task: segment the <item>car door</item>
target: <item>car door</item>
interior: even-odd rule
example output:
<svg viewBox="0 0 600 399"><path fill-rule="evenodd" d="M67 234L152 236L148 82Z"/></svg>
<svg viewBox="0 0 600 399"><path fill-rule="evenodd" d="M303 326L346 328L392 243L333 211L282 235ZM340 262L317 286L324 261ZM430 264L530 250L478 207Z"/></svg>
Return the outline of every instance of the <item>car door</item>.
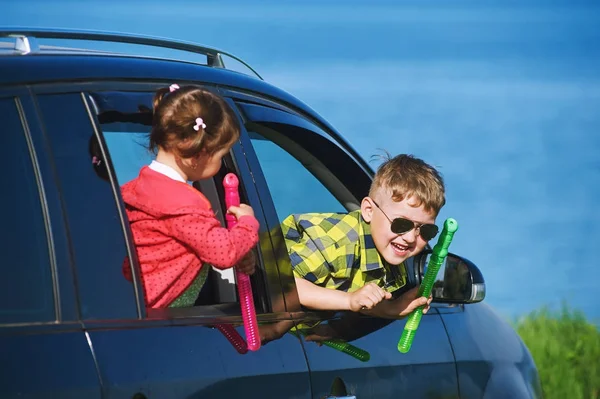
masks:
<svg viewBox="0 0 600 399"><path fill-rule="evenodd" d="M149 161L150 154L145 150L143 141L150 128L149 110L156 85L105 83L76 88L72 86L65 92L37 93L38 110L51 141L57 171L64 194L71 234L75 237L73 250L75 257L83 323L92 344L105 398L234 397L251 393L252 397L271 398L279 397L310 398L310 384L307 364L300 342L293 337L285 336L266 345L256 352L240 353L215 325L233 325L243 335L242 319L237 298L230 296L225 284L187 308L145 309L136 256L119 189L120 185L137 174L137 170ZM256 212L261 225L261 242L257 251L261 263L256 274L254 295L260 324L267 326L289 317L270 290L281 295L281 287L269 285L273 279L265 259L273 258L270 238L265 229L261 213ZM242 179L242 199L256 207L256 193L246 171L236 167L236 155L227 159L224 170L235 170ZM207 180L199 185L221 217L224 209L217 184ZM123 278L122 267L126 255L131 259L133 284ZM213 275L215 281L225 280L228 276Z"/></svg>
<svg viewBox="0 0 600 399"><path fill-rule="evenodd" d="M67 232L63 221L59 196L47 151L47 143L39 127L33 105L26 89L0 90L0 110L4 151L0 161L0 184L3 188L2 203L4 213L0 227L2 231L0 268L3 276L0 285L0 357L3 366L0 375L0 398L100 398L100 384L92 352L78 317Z"/></svg>
<svg viewBox="0 0 600 399"><path fill-rule="evenodd" d="M368 192L371 180L369 169L342 140L326 133L327 126L314 117L300 114L280 104L275 104L230 91L229 95L238 98L237 105L243 116L248 136L241 140L257 186L261 192L261 199L268 227L278 245L285 247L278 225L288 214L310 212L343 212L359 209L361 200ZM455 397L458 393L456 370L452 351L441 317L434 309L422 319L417 337L410 352L405 355L397 351L397 344L405 324L405 320L383 320L347 314L337 317L322 313L297 311L296 317L298 321L310 319L343 327L355 350L368 356L361 359L327 346L308 342L304 344L310 369L314 398L330 395L339 396L354 395L359 398L434 397ZM282 274L291 274L291 267L287 253L277 259Z"/></svg>

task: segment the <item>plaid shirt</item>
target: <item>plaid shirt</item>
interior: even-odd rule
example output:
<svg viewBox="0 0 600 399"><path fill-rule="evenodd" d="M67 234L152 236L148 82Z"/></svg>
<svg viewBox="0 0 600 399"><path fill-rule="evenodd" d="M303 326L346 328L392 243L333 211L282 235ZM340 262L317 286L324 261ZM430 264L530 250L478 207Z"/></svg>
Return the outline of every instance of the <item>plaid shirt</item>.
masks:
<svg viewBox="0 0 600 399"><path fill-rule="evenodd" d="M352 292L372 281L391 293L407 285L407 272L404 263L398 266L390 265L382 259L371 236L370 225L362 220L360 209L346 214L328 213L314 213L290 215L282 223L282 228L295 276L303 278L323 287Z"/></svg>

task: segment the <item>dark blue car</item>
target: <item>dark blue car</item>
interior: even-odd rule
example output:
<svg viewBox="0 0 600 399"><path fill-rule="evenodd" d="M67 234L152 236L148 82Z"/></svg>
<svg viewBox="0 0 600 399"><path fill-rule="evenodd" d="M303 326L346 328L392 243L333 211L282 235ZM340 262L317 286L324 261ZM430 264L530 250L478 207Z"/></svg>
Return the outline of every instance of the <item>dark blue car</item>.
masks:
<svg viewBox="0 0 600 399"><path fill-rule="evenodd" d="M374 172L332 126L299 100L262 80L251 68L227 53L198 45L154 38L94 32L7 28L0 30L0 88L2 219L0 303L0 398L360 398L540 398L541 390L537 371L529 352L514 330L483 302L486 285L479 269L465 258L451 254L438 275L431 312L423 317L411 350L403 355L396 348L406 320L385 320L345 313L316 312L301 308L279 223L288 214L302 212L348 211L357 209L370 184ZM154 90L174 83L201 85L224 96L242 121L242 133L216 178L192 183L208 197L221 220L225 209L220 181L228 171L240 176L242 201L252 206L261 225L257 270L251 281L263 345L258 351L243 352L231 344L218 325L231 325L244 335L234 275L230 271L210 270L209 280L192 308L145 309L136 255L119 188L152 159L144 145L151 126L151 101ZM368 356L358 357L304 340L289 332L294 323L310 323L330 327L339 342L347 342ZM430 250L410 260L410 284L420 283ZM123 277L122 267L125 257L132 259L133 284ZM106 50L119 43L119 53Z"/></svg>

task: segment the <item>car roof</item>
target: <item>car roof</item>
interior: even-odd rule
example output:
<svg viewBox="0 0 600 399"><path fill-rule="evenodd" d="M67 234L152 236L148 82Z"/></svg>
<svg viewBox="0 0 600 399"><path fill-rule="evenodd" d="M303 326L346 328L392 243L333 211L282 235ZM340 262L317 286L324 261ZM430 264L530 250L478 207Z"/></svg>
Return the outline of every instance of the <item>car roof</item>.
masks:
<svg viewBox="0 0 600 399"><path fill-rule="evenodd" d="M240 58L219 49L189 42L159 37L124 33L83 30L11 27L0 27L0 60L0 85L5 86L75 81L138 80L153 80L170 82L188 81L199 81L208 84L226 86L259 93L287 103L314 116L317 114L300 101L282 90L263 81L261 76ZM224 60L236 62L246 73L240 73L226 67ZM149 55L149 49L172 51L167 55ZM120 43L128 45L123 53L118 51ZM171 57L173 51L180 51L175 59ZM199 55L204 57L205 61L198 62ZM110 47L96 47L108 43ZM50 44L44 44L44 40L51 40Z"/></svg>
<svg viewBox="0 0 600 399"><path fill-rule="evenodd" d="M206 66L190 62L149 57L131 56L120 54L80 54L74 53L54 54L38 54L7 56L0 56L0 86L45 84L63 82L88 82L114 80L145 81L152 80L172 83L183 81L198 81L206 84L226 86L259 93L287 102L296 107L309 110L303 103L286 92L262 80L234 71Z"/></svg>

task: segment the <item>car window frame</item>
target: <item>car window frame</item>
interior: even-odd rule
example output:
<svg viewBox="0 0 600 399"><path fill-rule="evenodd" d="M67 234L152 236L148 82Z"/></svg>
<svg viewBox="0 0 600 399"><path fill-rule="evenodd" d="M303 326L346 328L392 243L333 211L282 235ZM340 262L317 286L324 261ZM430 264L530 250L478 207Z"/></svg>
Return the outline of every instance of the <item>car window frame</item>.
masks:
<svg viewBox="0 0 600 399"><path fill-rule="evenodd" d="M44 227L45 239L47 247L48 262L47 266L51 282L53 318L43 321L32 321L0 324L0 331L9 332L59 331L67 328L78 320L78 304L74 289L74 282L69 257L68 244L65 238L58 196L50 162L48 155L44 133L39 124L34 102L29 88L21 86L0 89L0 99L13 99L27 146L39 198Z"/></svg>
<svg viewBox="0 0 600 399"><path fill-rule="evenodd" d="M61 145L60 138L54 139L50 137L51 130L57 128L48 120L53 118L44 117L41 101L48 95L55 96L59 99L63 96L71 96L78 99L77 104L81 125L76 125L84 129L101 142L90 119L90 111L80 86L71 82L55 82L29 86L35 106L38 122L44 134L45 144L45 150L48 155L60 204L62 223L65 227L64 234L68 244L71 271L74 281L74 287L77 304L78 319L82 324L118 320L136 320L140 318L140 311L137 305L135 286L132 287L133 302L127 302L127 307L134 310L126 317L111 316L107 317L99 317L94 314L86 316L82 310L85 305L85 298L82 294L80 277L81 271L76 254L76 243L73 239L74 235L72 229L74 228L77 214L69 210L69 203L73 204L73 198L69 200L66 194L65 184L70 176L64 174L64 165L61 172L58 166L57 157ZM109 187L105 194L110 192L109 197L111 201L115 201L115 209L119 208L118 200L115 196L112 181L108 180ZM119 222L118 227L123 235L120 243L124 245L124 254L129 247L125 244L125 232Z"/></svg>
<svg viewBox="0 0 600 399"><path fill-rule="evenodd" d="M145 309L143 298L137 256L134 249L132 255L132 262L134 281L138 282L139 291L138 304L140 306L139 319L154 323L158 321L183 324L195 324L200 319L204 319L208 322L215 319L222 320L226 319L233 323L241 322L241 312L239 308L239 302L224 304L197 306L186 308ZM71 84L68 91L80 91L88 103L87 94L94 91L136 91L150 94L170 83L158 81L128 82L103 81L101 82L84 82ZM255 213L262 230L265 225L261 215L258 199L252 176L247 167L244 151L238 142L233 148L228 162L236 167L242 188L248 198L249 204L255 208ZM266 279L265 284L265 292L261 293L261 297L257 299L254 284L255 298L255 303L259 301L265 304L264 312L257 315L259 319L263 317L273 320L280 317L279 313L285 312L285 306L276 306L272 304L282 304L281 297L281 287L278 280ZM117 189L116 195L119 203L119 213L122 218L122 226L127 233L128 238L127 245L128 249L134 248L131 231L124 210L124 204L120 193ZM264 255L270 258L272 249L268 231L259 232L260 240L259 263ZM119 187L113 164L108 153L108 148L103 140L101 144L102 150L109 165L109 172L112 187ZM192 81L178 84L192 84L207 87L219 92L216 86L206 82ZM90 115L94 116L93 125L98 132L102 133L99 123L92 110L92 104L89 104L90 110ZM42 87L40 92L54 91L50 88Z"/></svg>
<svg viewBox="0 0 600 399"><path fill-rule="evenodd" d="M279 275L287 306L287 310L299 317L310 319L318 319L331 316L330 312L326 313L309 311L301 307L298 296L290 260L284 240L278 215L258 157L247 132L243 135L242 143L249 166L252 171L257 189L261 194L260 198L268 229L270 233ZM254 128L261 124L257 119L243 110L246 106L261 107L263 112L276 114L279 122L287 120L289 126L302 129L307 133L327 141L332 149L344 154L348 162L352 162L353 166L364 173L365 179L373 179L367 170L338 142L308 119L301 116L292 110L288 113L282 103L277 107L270 107L267 102L255 103L250 103L245 96L242 102L232 94L233 99L244 121L244 131L247 127ZM362 199L360 192L352 193L358 205ZM337 180L343 184L338 177L334 175ZM331 192L328 186L320 182ZM368 191L368 187L361 191Z"/></svg>

